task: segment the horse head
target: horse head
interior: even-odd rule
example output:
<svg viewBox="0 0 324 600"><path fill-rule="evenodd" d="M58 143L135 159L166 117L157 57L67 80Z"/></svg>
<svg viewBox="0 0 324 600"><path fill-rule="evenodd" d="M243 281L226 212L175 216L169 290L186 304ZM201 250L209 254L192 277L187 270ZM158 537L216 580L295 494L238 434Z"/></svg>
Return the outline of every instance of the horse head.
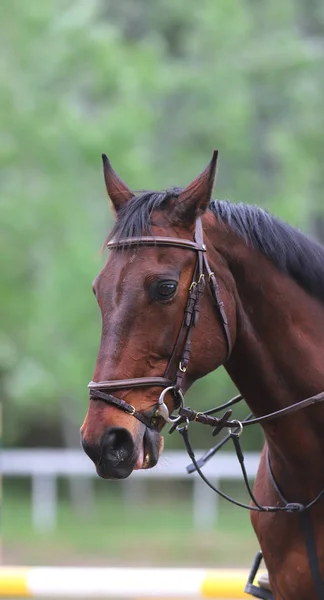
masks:
<svg viewBox="0 0 324 600"><path fill-rule="evenodd" d="M145 192L135 195L118 176L104 154L103 159L105 183L116 217L115 224L108 240L110 251L106 264L92 286L102 314L102 336L93 379L90 385L90 406L81 430L83 447L95 464L99 475L106 478L125 478L135 469L149 468L155 465L163 448L162 429L175 407L182 402L183 395L195 380L207 374L224 362L229 353L229 347L235 339L235 304L233 279L222 257L208 241L209 220L213 217L205 211L210 203L217 165L217 151L204 171L185 188L175 188L162 192ZM215 311L214 301L218 304L219 312Z"/></svg>

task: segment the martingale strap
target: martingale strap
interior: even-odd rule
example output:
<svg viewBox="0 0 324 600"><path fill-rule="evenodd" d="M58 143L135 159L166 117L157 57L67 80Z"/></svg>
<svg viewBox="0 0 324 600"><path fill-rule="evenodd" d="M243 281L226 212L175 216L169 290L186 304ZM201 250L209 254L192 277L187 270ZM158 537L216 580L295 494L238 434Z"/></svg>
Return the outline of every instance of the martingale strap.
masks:
<svg viewBox="0 0 324 600"><path fill-rule="evenodd" d="M216 493L231 503L247 510L255 512L273 512L298 513L302 515L308 511L324 497L324 488L307 504L302 504L298 502L288 502L285 498L277 483L271 467L269 453L267 455L267 464L271 481L278 494L282 504L274 506L263 506L257 500L250 485L244 461L244 456L240 442L240 437L245 427L252 424L262 423L295 412L324 401L324 392L282 409L268 414L263 417L255 418L250 414L242 421L234 420L230 421L226 420L230 415L229 407L243 400L242 394L237 396L220 406L198 414L190 408L180 408L181 419L170 430L171 434L176 428L184 440L185 447L192 462L187 468L187 472L190 474L196 471L203 481ZM203 466L230 440L232 440L247 491L253 504L246 504L234 499L223 492L212 483L202 471ZM190 441L188 428L190 422L199 422L213 427L213 435L217 434L223 428L228 428L229 432L218 444L206 452L202 458L197 459ZM222 410L227 409L221 418L212 417L211 414Z"/></svg>
<svg viewBox="0 0 324 600"><path fill-rule="evenodd" d="M243 429L241 427L249 421L240 422L233 420L229 435L223 441L210 451L208 458L205 454L204 460L197 460L189 437L188 424L176 427L183 439L186 450L192 462L187 468L187 473L192 473L196 471L205 484L218 495L233 504L241 508L254 512L267 512L276 513L280 512L291 513L303 513L307 511L320 501L324 496L324 488L307 504L302 504L298 502L289 502L279 493L280 498L282 505L269 506L260 504L256 498L250 485L245 465L244 456L239 439ZM253 504L248 504L239 501L231 497L223 492L212 483L205 475L202 470L203 465L208 461L223 444L230 439L233 441L235 452L240 465L243 478L247 491ZM272 482L277 492L280 488L276 482L268 457L268 466Z"/></svg>

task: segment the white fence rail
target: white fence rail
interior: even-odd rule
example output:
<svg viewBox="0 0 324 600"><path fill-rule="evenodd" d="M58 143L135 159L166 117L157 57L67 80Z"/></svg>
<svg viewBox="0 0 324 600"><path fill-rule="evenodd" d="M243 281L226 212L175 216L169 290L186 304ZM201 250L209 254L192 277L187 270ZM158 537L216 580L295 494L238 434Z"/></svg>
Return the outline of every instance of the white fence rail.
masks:
<svg viewBox="0 0 324 600"><path fill-rule="evenodd" d="M0 457L0 475L11 477L32 477L32 516L34 527L38 530L52 530L56 524L57 502L57 477L82 477L89 478L97 476L94 466L82 450L58 449L13 449L2 451ZM187 474L186 467L190 461L187 454L181 451L165 451L158 465L153 469L135 471L130 478L123 482L125 493L132 494L134 502L137 496L142 497L143 491L143 481L187 480L193 482L193 521L195 526L201 528L208 528L217 520L217 495L204 484L196 473L191 475ZM236 480L242 478L241 470L236 456L231 453L221 452L217 457L206 464L203 471L214 484L219 485L220 480ZM259 453L245 453L245 464L251 480L255 478L260 458ZM197 451L196 455L200 456L204 451Z"/></svg>

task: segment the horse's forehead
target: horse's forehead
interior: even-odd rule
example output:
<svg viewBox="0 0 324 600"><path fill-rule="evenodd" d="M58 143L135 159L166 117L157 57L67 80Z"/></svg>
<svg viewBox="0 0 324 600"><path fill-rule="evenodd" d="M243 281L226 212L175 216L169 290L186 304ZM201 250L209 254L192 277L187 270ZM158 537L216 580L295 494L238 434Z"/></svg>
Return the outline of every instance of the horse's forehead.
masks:
<svg viewBox="0 0 324 600"><path fill-rule="evenodd" d="M120 250L111 252L102 270L97 277L95 281L97 287L104 287L117 285L120 280L124 278L134 278L137 280L145 277L146 273L154 271L157 266L161 263L161 256L158 256L157 253L152 252L152 249L146 248L144 252L140 249L133 248L135 249Z"/></svg>
<svg viewBox="0 0 324 600"><path fill-rule="evenodd" d="M109 284L114 285L123 277L128 273L132 273L140 269L136 269L134 264L136 260L136 249L124 251L120 250L111 252L103 268L97 278L98 285L103 285L107 286Z"/></svg>
<svg viewBox="0 0 324 600"><path fill-rule="evenodd" d="M196 257L194 253L188 252L187 249L163 247L156 248L146 247L141 248L112 251L104 267L97 278L95 287L99 295L116 290L123 290L127 289L130 296L132 289L136 290L141 286L145 286L145 282L155 278L164 277L178 280L181 275L192 269Z"/></svg>

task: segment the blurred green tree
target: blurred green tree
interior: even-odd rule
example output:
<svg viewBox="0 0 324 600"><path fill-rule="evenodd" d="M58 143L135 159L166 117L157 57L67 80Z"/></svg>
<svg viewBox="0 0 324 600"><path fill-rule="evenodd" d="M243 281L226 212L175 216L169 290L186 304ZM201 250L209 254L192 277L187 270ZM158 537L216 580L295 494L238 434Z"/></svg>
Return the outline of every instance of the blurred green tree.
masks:
<svg viewBox="0 0 324 600"><path fill-rule="evenodd" d="M91 282L103 263L98 251L111 223L101 175L100 152L107 152L118 171L133 189L156 188L186 184L202 169L216 146L220 151L220 165L216 196L263 205L296 225L312 230L322 212L321 196L324 177L320 159L323 153L323 50L324 10L320 0L276 2L229 0L195 2L191 0L160 1L104 0L57 0L20 2L14 0L0 4L0 39L2 78L0 83L2 227L0 254L2 305L0 352L2 385L6 408L6 443L62 443L62 404L68 405L74 427L80 425L88 403L86 385L92 374L100 335L100 316L91 294ZM207 407L224 399L235 390L222 370L198 383L188 397L202 396L201 404ZM250 432L249 446L260 442L260 433ZM203 446L202 432L198 430L195 441Z"/></svg>

